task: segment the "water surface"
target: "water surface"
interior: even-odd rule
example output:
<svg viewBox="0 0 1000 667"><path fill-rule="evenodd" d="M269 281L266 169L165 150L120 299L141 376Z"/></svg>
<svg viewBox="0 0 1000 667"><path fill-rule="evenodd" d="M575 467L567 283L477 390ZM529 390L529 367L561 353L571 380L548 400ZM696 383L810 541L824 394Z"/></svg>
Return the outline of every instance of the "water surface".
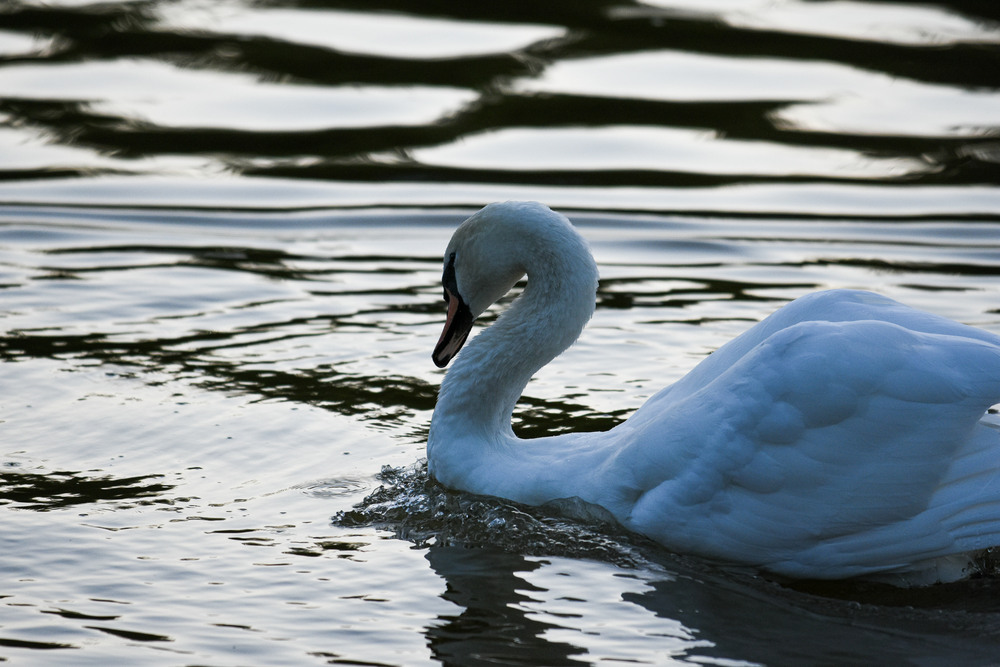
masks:
<svg viewBox="0 0 1000 667"><path fill-rule="evenodd" d="M440 256L455 225L488 200L536 198L567 212L592 244L602 277L595 317L578 344L532 380L514 418L523 436L609 427L720 345L787 301L816 289L859 286L1000 334L1000 91L1000 15L991 3L712 2L518 3L479 8L428 2L15 2L0 7L0 551L5 574L0 594L0 657L16 664L545 664L990 664L1000 650L1000 611L995 577L908 593L868 585L787 582L669 552L608 526L444 490L428 479L421 457L441 373L428 356L442 326Z"/></svg>

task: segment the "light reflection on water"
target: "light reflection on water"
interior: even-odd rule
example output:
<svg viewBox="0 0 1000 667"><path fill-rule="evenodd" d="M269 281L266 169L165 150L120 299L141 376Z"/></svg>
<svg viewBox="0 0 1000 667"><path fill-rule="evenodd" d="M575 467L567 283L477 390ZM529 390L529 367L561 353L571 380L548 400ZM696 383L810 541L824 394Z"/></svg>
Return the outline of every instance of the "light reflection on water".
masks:
<svg viewBox="0 0 1000 667"><path fill-rule="evenodd" d="M490 199L535 198L567 211L592 243L602 275L596 315L579 343L532 381L514 419L521 435L607 428L719 346L791 298L826 287L865 287L1000 333L1000 193L996 168L998 16L980 3L690 2L519 4L517 8L358 2L267 3L16 1L0 8L0 500L1 514L0 659L50 664L581 664L627 660L642 663L989 663L1000 644L1000 610L992 578L905 596L862 586L791 585L664 551L613 529L446 491L428 480L420 459L440 374L428 357L441 325L440 252L462 217Z"/></svg>
<svg viewBox="0 0 1000 667"><path fill-rule="evenodd" d="M176 67L160 62L134 59L103 63L74 63L61 66L45 65L10 66L0 70L0 86L7 97L40 100L84 101L92 113L125 119L131 123L148 123L167 128L181 127L268 131L319 130L333 125L347 128L429 124L475 99L471 92L456 89L423 87L348 86L342 87L296 85L270 83L253 76ZM293 107L296 113L285 113Z"/></svg>
<svg viewBox="0 0 1000 667"><path fill-rule="evenodd" d="M0 30L0 57L18 56L41 52L44 47L46 42L37 38L36 36L17 33L4 30Z"/></svg>
<svg viewBox="0 0 1000 667"><path fill-rule="evenodd" d="M768 2L749 3L743 2L729 3L719 15L727 23L736 27L846 38L846 39L899 44L937 46L960 43L982 43L995 44L1000 42L995 21L982 21L941 6L923 5L911 6L877 2L867 3L839 0L825 3L793 2L772 3ZM652 4L661 4L661 0L652 0ZM669 0L662 4L670 6Z"/></svg>
<svg viewBox="0 0 1000 667"><path fill-rule="evenodd" d="M742 175L755 178L775 176L809 176L822 175L828 178L861 179L899 178L936 170L928 161L896 158L882 159L837 149L805 149L762 142L726 139L707 131L610 126L601 128L514 129L464 137L455 144L412 152L421 163L469 169L515 169L540 168L557 171L590 171L653 170L700 174Z"/></svg>
<svg viewBox="0 0 1000 667"><path fill-rule="evenodd" d="M698 54L670 50L642 52L566 60L546 69L542 76L516 82L519 91L680 102L760 101L775 104L768 116L780 130L917 137L973 137L990 134L1000 116L1000 104L995 90L976 90L919 81L877 71L820 60L801 60L766 58L742 58L736 61L727 56Z"/></svg>
<svg viewBox="0 0 1000 667"><path fill-rule="evenodd" d="M157 26L161 30L265 37L350 52L408 59L435 58L453 58L514 51L544 40L563 36L563 30L554 26L527 25L449 20L421 16L357 11L263 8L231 3L214 3L193 7L189 4L162 6Z"/></svg>

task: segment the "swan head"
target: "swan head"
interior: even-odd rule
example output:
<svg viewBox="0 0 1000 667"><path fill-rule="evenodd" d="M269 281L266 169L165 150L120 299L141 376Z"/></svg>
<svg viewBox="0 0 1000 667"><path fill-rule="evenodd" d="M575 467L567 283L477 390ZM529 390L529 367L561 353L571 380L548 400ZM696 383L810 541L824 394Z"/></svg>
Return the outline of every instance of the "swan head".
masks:
<svg viewBox="0 0 1000 667"><path fill-rule="evenodd" d="M454 233L444 255L443 285L448 311L446 323L431 357L438 367L445 367L463 346L477 317L509 291L526 273L530 274L529 284L545 278L545 274L558 274L557 267L570 274L580 275L589 286L589 308L592 313L594 290L596 283L596 267L584 240L564 216L537 202L505 202L489 204L462 223ZM573 260L581 263L574 266L562 266Z"/></svg>
<svg viewBox="0 0 1000 667"><path fill-rule="evenodd" d="M468 336L477 317L509 291L527 272L520 258L524 256L518 246L525 241L518 231L525 219L545 214L557 215L539 203L506 202L489 204L462 223L453 234L445 253L442 283L448 310L446 323L432 356L434 363L439 367L445 367L462 347Z"/></svg>

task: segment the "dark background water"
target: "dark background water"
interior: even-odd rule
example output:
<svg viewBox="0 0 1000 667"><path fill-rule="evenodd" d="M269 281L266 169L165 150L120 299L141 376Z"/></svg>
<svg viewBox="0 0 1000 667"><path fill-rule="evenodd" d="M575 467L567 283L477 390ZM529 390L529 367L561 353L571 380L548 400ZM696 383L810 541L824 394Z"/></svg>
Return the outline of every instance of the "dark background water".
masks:
<svg viewBox="0 0 1000 667"><path fill-rule="evenodd" d="M508 184L606 189L611 186L696 187L797 182L906 186L996 186L998 178L997 87L1000 80L996 7L987 2L921 4L844 2L655 2L505 3L501 6L422 2L96 2L34 3L15 0L2 9L0 104L9 150L0 173L9 180L201 170L245 175L373 184L388 182Z"/></svg>
<svg viewBox="0 0 1000 667"><path fill-rule="evenodd" d="M824 586L776 581L669 553L610 529L445 491L428 480L420 462L439 377L428 356L441 324L440 255L456 223L487 201L531 197L567 211L592 243L602 274L597 313L580 342L532 381L514 419L522 435L608 427L717 347L791 298L825 287L862 287L1000 333L1000 12L994 2L684 1L543 3L150 1L13 1L0 5L0 560L0 657L16 664L590 664L604 662L731 664L991 664L1000 650L1000 612L994 578L906 594L855 584Z"/></svg>

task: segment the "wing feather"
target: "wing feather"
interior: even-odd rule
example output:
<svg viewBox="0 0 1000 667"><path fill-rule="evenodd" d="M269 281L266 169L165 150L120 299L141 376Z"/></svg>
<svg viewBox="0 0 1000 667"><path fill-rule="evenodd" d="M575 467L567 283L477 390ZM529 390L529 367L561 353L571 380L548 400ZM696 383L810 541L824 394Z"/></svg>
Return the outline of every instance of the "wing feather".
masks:
<svg viewBox="0 0 1000 667"><path fill-rule="evenodd" d="M790 574L823 567L829 576L846 576L901 566L908 560L933 558L959 550L989 523L994 534L1000 527L1000 432L978 424L987 408L1000 399L1000 344L958 335L966 330L923 319L925 332L884 321L804 321L776 330L713 376L705 375L696 391L670 397L668 410L658 405L659 420L645 414L632 425L631 462L642 494L625 523L670 546L731 559L741 553L744 561Z"/></svg>

